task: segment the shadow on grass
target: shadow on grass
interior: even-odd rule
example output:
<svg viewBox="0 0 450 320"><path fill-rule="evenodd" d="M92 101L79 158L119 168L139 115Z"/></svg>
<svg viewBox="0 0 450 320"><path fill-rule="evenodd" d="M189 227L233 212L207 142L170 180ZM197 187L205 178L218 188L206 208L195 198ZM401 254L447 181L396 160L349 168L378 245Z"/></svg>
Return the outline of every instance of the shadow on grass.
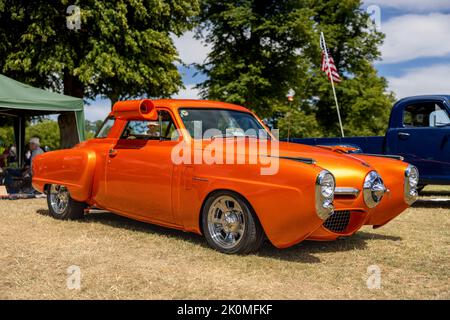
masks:
<svg viewBox="0 0 450 320"><path fill-rule="evenodd" d="M322 253L329 253L342 252L365 249L369 241L402 241L401 237L378 234L361 231L350 237L347 237L332 241L321 242L317 241L305 241L301 243L285 249L279 249L275 247L266 239L259 251L254 255L261 257L301 263L319 263L322 261L313 254ZM193 244L212 251L203 236L174 229L167 228L131 219L111 213L89 213L79 222L84 223L100 223L114 228L118 228L150 234L159 235L183 241L187 241ZM36 213L46 216L50 216L49 210L39 209Z"/></svg>
<svg viewBox="0 0 450 320"><path fill-rule="evenodd" d="M418 199L412 206L412 207L419 208L450 208L450 199Z"/></svg>
<svg viewBox="0 0 450 320"><path fill-rule="evenodd" d="M319 253L332 253L359 250L364 250L367 246L368 242L380 240L385 241L402 241L401 237L378 234L360 231L350 237L344 237L334 241L304 241L299 244L293 246L285 249L279 249L270 244L270 242L266 242L257 255L280 259L290 261L297 262L320 263L320 259L313 255Z"/></svg>
<svg viewBox="0 0 450 320"><path fill-rule="evenodd" d="M430 190L432 191L422 191L418 194L421 196L439 196L450 197L450 190L434 191Z"/></svg>
<svg viewBox="0 0 450 320"><path fill-rule="evenodd" d="M50 216L49 210L45 209L38 209L36 212L41 215L44 216Z"/></svg>

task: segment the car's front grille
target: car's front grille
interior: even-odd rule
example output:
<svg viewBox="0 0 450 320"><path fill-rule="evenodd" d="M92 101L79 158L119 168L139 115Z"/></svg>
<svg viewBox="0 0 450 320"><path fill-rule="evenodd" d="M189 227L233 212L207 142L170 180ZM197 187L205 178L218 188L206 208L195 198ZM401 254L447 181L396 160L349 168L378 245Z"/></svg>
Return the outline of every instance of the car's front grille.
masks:
<svg viewBox="0 0 450 320"><path fill-rule="evenodd" d="M339 233L340 232L344 232L346 229L349 223L350 219L350 211L345 210L347 211L335 211L331 216L326 219L323 225L324 227L333 232Z"/></svg>

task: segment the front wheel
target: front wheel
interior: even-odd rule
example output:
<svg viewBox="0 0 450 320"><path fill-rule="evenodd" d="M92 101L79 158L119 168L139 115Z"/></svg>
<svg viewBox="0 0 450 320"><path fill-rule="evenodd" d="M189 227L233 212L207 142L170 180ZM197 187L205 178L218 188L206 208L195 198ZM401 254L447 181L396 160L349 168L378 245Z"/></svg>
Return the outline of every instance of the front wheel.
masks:
<svg viewBox="0 0 450 320"><path fill-rule="evenodd" d="M255 251L260 247L264 239L264 232L257 218L253 213L251 208L242 197L234 193L227 191L221 191L214 194L207 199L202 214L202 223L204 234L209 245L215 249L223 253L232 254L236 253L245 254Z"/></svg>
<svg viewBox="0 0 450 320"><path fill-rule="evenodd" d="M47 192L47 201L50 213L53 218L64 220L72 220L81 219L84 215L84 209L86 208L86 204L81 202L76 201L72 199L68 190L65 186L53 184L48 187Z"/></svg>

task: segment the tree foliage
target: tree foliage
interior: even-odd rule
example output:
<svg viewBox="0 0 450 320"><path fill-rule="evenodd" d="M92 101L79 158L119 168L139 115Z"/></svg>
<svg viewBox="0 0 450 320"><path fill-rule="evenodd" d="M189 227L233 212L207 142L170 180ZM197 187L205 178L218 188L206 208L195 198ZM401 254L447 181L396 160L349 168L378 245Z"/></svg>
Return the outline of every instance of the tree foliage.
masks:
<svg viewBox="0 0 450 320"><path fill-rule="evenodd" d="M118 0L114 1L84 0L71 1L67 0L50 1L0 0L0 71L26 83L40 87L48 88L74 96L94 99L98 95L105 96L114 102L120 98L139 96L168 96L176 92L182 85L180 76L174 63L178 58L177 52L171 39L171 34L180 35L192 26L192 16L198 12L198 0ZM80 7L80 28L68 29L66 21L70 4Z"/></svg>
<svg viewBox="0 0 450 320"><path fill-rule="evenodd" d="M380 134L386 127L393 95L387 91L387 81L377 74L372 64L379 56L378 46L382 43L384 35L370 27L368 16L361 8L361 0L332 0L328 1L308 0L234 0L228 1L204 0L200 19L199 35L213 47L207 61L199 67L209 78L200 85L202 94L206 97L245 105L278 125L282 136L286 136L288 129L295 136L335 135L339 133L338 121L330 83L320 69L321 55L319 44L320 31L324 32L327 42L343 80L336 88L346 133L361 135ZM295 89L296 95L292 105L287 102L286 95L289 89Z"/></svg>
<svg viewBox="0 0 450 320"><path fill-rule="evenodd" d="M60 131L57 122L53 120L49 119L39 119L38 121L34 121L31 123L27 123L25 131L25 140L26 144L32 137L38 137L40 141L42 147L46 146L53 150L59 149L60 143ZM0 144L6 146L15 144L13 126L4 126L0 128Z"/></svg>
<svg viewBox="0 0 450 320"><path fill-rule="evenodd" d="M88 139L93 138L100 128L102 126L103 122L102 120L92 121L86 120L85 123L85 128L86 138Z"/></svg>
<svg viewBox="0 0 450 320"><path fill-rule="evenodd" d="M198 67L208 76L208 80L200 85L203 95L207 97L245 105L263 116L271 116L274 106L281 102L291 87L298 90L303 84L301 79L306 77L307 65L301 60L302 52L310 49L313 38L312 23L308 18L312 15L312 11L305 5L308 1L285 1L267 0L255 1L251 0L233 1L207 0L203 4L199 30L203 33L206 42L212 44L212 51L209 55L206 63Z"/></svg>
<svg viewBox="0 0 450 320"><path fill-rule="evenodd" d="M58 124L56 121L48 119L32 124L26 127L26 131L25 138L27 143L31 137L37 137L40 139L40 143L42 147L47 146L52 150L59 149L60 145L60 132Z"/></svg>

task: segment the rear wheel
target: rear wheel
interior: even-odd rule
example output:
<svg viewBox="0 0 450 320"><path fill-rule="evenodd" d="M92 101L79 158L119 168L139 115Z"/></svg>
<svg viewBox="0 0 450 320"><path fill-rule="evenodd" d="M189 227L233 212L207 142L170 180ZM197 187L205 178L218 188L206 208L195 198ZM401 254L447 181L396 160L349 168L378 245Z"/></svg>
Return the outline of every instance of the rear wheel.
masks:
<svg viewBox="0 0 450 320"><path fill-rule="evenodd" d="M57 219L66 220L72 220L81 219L84 215L84 209L86 208L86 204L72 199L68 190L65 186L53 184L48 187L47 192L47 201L49 209L51 216Z"/></svg>
<svg viewBox="0 0 450 320"><path fill-rule="evenodd" d="M202 214L202 223L204 234L209 245L220 252L231 254L236 253L246 254L258 250L264 239L264 232L257 218L253 213L251 208L242 197L232 192L226 191L221 191L214 194L207 199Z"/></svg>

